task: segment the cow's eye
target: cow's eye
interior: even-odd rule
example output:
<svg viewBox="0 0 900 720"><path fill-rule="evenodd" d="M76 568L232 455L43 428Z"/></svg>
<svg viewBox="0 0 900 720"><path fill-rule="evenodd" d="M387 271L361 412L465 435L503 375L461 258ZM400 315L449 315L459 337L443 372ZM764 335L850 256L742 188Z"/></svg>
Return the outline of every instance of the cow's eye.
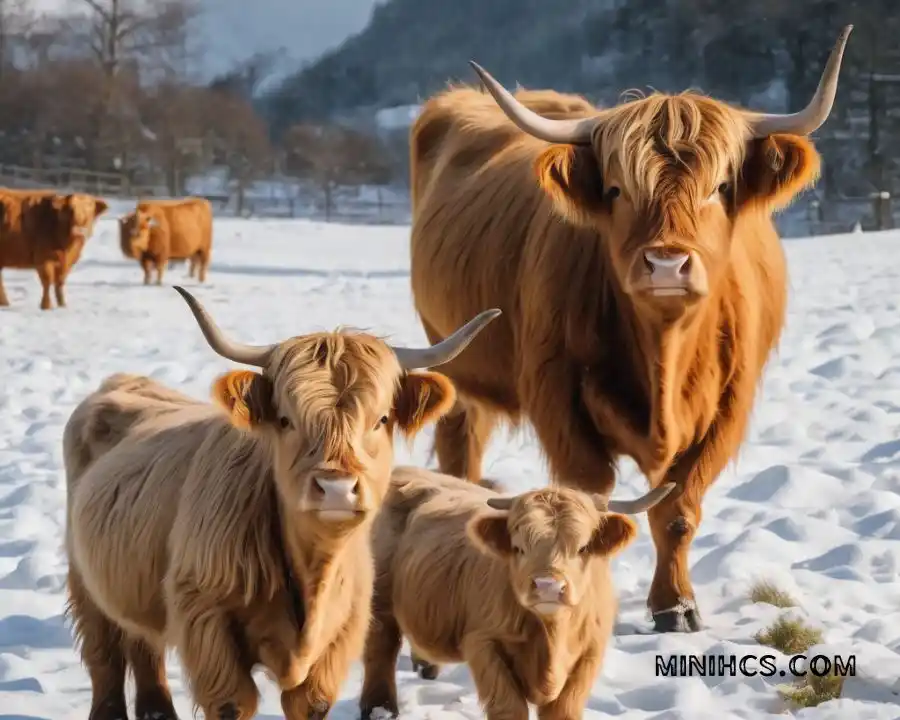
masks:
<svg viewBox="0 0 900 720"><path fill-rule="evenodd" d="M387 415L383 415L379 420L375 427L375 430L379 429L379 428L387 425L389 421L389 419Z"/></svg>

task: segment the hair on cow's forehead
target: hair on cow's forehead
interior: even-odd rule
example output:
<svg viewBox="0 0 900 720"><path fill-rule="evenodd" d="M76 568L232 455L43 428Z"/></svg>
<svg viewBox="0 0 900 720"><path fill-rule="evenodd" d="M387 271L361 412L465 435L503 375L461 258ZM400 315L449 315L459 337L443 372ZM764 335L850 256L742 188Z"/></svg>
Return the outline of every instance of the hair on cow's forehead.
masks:
<svg viewBox="0 0 900 720"><path fill-rule="evenodd" d="M268 373L274 383L276 402L288 404L306 417L294 418L301 423L316 425L316 419L336 413L361 422L363 409L379 412L388 411L401 374L396 357L385 344L373 336L364 333L343 331L331 333L318 333L292 339L281 344L275 352L269 364Z"/></svg>
<svg viewBox="0 0 900 720"><path fill-rule="evenodd" d="M517 508L510 513L509 526L511 532L520 536L528 544L534 544L552 538L571 551L577 549L574 544L590 535L593 530L592 521L596 519L596 512L589 497L561 488L546 488L521 498Z"/></svg>
<svg viewBox="0 0 900 720"><path fill-rule="evenodd" d="M725 104L695 93L687 92L677 95L655 94L618 106L598 128L595 143L600 151L603 174L607 176L614 167L621 173L621 181L633 201L644 202L659 195L667 181L678 181L681 188L688 187L695 193L709 193L715 186L734 174L743 162L750 133L744 116ZM684 178L691 181L687 186L683 182Z"/></svg>

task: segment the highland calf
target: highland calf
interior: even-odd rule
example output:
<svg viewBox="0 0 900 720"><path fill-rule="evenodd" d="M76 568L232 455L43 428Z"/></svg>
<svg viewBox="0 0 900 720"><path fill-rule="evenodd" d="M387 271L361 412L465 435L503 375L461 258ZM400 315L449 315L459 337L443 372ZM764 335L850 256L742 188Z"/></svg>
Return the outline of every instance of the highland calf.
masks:
<svg viewBox="0 0 900 720"><path fill-rule="evenodd" d="M675 486L666 484L633 501L619 501L566 488L544 488L508 498L464 480L418 468L397 468L373 530L376 575L372 623L364 651L365 672L360 708L363 720L370 720L380 708L397 716L396 664L404 635L417 657L430 664L467 662L487 720L528 720L528 703L536 705L541 720L572 720L580 716L600 668L618 610L608 560L634 540L638 527L626 514L646 511L664 498Z"/></svg>
<svg viewBox="0 0 900 720"><path fill-rule="evenodd" d="M678 489L648 513L658 559L648 599L657 631L696 631L701 625L689 572L688 551L701 523L703 495L741 446L762 374L783 329L787 291L786 262L772 215L817 179L821 159L807 136L826 121L834 101L843 52L851 29L846 27L832 52L809 107L790 116L750 112L698 94L652 95L603 110L592 109L584 98L545 91L508 92L482 68L474 66L490 94L464 87L444 91L426 102L411 131L412 214L411 283L415 306L431 342L437 342L479 307L499 307L505 315L444 370L458 391L458 405L436 425L435 448L441 471L478 482L484 450L498 422L531 421L557 483L608 495L615 483L617 458L630 455L653 486L674 481Z"/></svg>
<svg viewBox="0 0 900 720"><path fill-rule="evenodd" d="M210 720L244 720L256 714L259 693L250 671L261 664L279 685L286 720L324 719L337 697L351 661L361 655L369 622L373 575L369 528L389 485L395 432L410 436L440 416L455 401L453 387L440 373L412 371L443 364L457 355L498 312L484 312L443 343L429 348L395 348L368 334L345 332L309 334L263 348L228 341L194 297L179 287L211 349L227 359L263 369L261 373L240 369L219 376L213 387L214 405L192 399L142 376L115 374L78 406L65 427L63 440L68 492L66 532L69 612L92 685L91 720L123 720L128 717L124 683L129 667L135 679L137 719L174 720L176 716L166 682L165 649L177 648L195 706Z"/></svg>
<svg viewBox="0 0 900 720"><path fill-rule="evenodd" d="M80 258L84 245L92 234L95 221L108 209L108 204L102 199L82 193L62 194L48 190L21 190L0 188L0 307L10 305L2 280L3 268L36 270L42 286L40 306L42 310L52 309L49 287L54 286L57 307L66 307L64 287L68 274Z"/></svg>
<svg viewBox="0 0 900 720"><path fill-rule="evenodd" d="M138 260L143 268L145 285L150 284L152 268L156 270L156 284L161 286L165 268L175 262L189 261L189 277L196 276L199 282L204 283L211 259L213 218L211 204L203 198L190 197L176 200L141 200L133 212L119 219L121 251L126 258Z"/></svg>

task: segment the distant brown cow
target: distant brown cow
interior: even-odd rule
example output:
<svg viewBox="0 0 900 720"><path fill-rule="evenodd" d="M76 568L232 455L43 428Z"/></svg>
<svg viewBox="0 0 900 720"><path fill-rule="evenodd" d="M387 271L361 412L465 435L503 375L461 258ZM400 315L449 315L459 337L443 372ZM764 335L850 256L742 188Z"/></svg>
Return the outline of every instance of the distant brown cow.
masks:
<svg viewBox="0 0 900 720"><path fill-rule="evenodd" d="M211 258L213 217L211 204L203 198L190 197L176 200L141 200L132 213L120 219L120 247L125 258L138 260L144 271L144 284L150 284L151 269L155 266L157 277L156 285L161 285L165 268L170 262L189 260L189 276L194 277L196 271L199 282L204 282Z"/></svg>
<svg viewBox="0 0 900 720"><path fill-rule="evenodd" d="M108 209L107 203L101 199L84 193L62 194L49 190L24 190L0 188L0 306L10 305L2 280L3 268L36 270L42 284L41 309L51 310L50 285L54 287L57 307L66 307L64 287L68 274L80 258L85 242L92 234L95 221Z"/></svg>
<svg viewBox="0 0 900 720"><path fill-rule="evenodd" d="M655 94L604 110L589 110L585 100L558 93L553 119L533 111L553 107L551 92L510 94L482 68L475 67L490 94L464 87L444 91L426 102L411 131L412 200L411 283L415 306L432 343L480 307L500 307L505 315L445 370L459 390L458 407L438 424L434 443L441 471L475 481L480 478L483 453L499 420L533 424L556 482L607 494L615 483L616 459L630 455L653 486L674 481L680 488L648 513L658 560L648 599L658 631L695 631L701 626L689 572L688 551L700 525L702 496L741 446L762 372L783 328L787 290L785 255L771 216L817 178L821 159L807 136L824 123L832 107L849 26L834 47L812 102L798 114L783 116L749 112L697 94Z"/></svg>
<svg viewBox="0 0 900 720"><path fill-rule="evenodd" d="M675 487L670 483L635 500L619 501L566 488L542 488L510 498L457 478L414 467L402 467L393 471L390 488L372 530L376 572L372 619L364 653L365 675L359 704L363 720L374 718L380 709L397 716L396 664L404 635L417 656L432 664L467 662L487 720L528 720L528 703L535 705L542 720L569 720L580 717L602 663L618 605L608 561L635 538L638 526L626 515L643 512L657 504Z"/></svg>
<svg viewBox="0 0 900 720"><path fill-rule="evenodd" d="M371 334L347 331L311 333L264 346L250 346L228 339L193 295L178 287L209 345L218 355L259 370L235 369L220 376L213 385L214 404L190 398L147 377L119 374L108 378L74 410L62 434L67 483L68 612L92 686L91 720L123 720L128 717L125 685L128 669L134 675L135 717L174 720L175 714L166 677L165 650L177 648L194 704L208 720L247 720L255 716L259 698L252 668L261 664L278 683L286 720L323 720L336 700L351 662L361 656L369 620L372 588L371 525L388 487L397 433L412 437L453 405L454 387L440 373L417 370L441 365L463 350L499 312L482 312L441 345L423 348L394 347Z"/></svg>

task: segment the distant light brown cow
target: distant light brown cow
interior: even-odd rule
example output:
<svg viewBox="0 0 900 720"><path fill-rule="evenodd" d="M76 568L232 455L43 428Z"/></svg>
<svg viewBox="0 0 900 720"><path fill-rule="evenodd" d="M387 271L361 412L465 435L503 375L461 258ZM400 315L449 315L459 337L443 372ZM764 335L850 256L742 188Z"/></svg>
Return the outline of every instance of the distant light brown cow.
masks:
<svg viewBox="0 0 900 720"><path fill-rule="evenodd" d="M57 307L66 307L64 287L68 274L80 258L85 242L92 234L95 221L108 209L108 204L102 199L84 193L62 194L49 190L24 190L0 188L0 307L9 305L2 278L2 269L33 269L37 271L42 287L40 309L51 310L50 286L54 287Z"/></svg>
<svg viewBox="0 0 900 720"><path fill-rule="evenodd" d="M638 526L626 515L648 510L675 488L667 484L634 501L617 501L567 488L544 488L509 498L464 480L418 468L397 468L373 531L376 576L372 621L364 653L365 672L360 707L363 720L369 720L381 708L397 716L396 664L404 635L417 656L430 664L467 662L487 720L528 720L528 702L537 706L541 720L569 720L580 717L602 663L618 608L609 565L610 558L634 540Z"/></svg>
<svg viewBox="0 0 900 720"><path fill-rule="evenodd" d="M151 271L155 266L157 278L156 284L161 286L165 268L171 263L188 260L190 277L197 275L199 282L204 283L211 258L213 223L212 205L206 199L193 197L172 200L141 200L133 212L120 219L120 247L125 258L138 260L144 271L144 285L150 284Z"/></svg>
<svg viewBox="0 0 900 720"><path fill-rule="evenodd" d="M178 650L195 705L211 720L253 718L258 704L258 690L250 671L259 663L278 681L287 720L324 719L337 696L351 662L361 655L369 620L373 576L369 529L389 484L395 432L411 436L453 406L455 390L442 374L412 370L441 365L459 353L498 312L483 312L440 345L417 349L392 347L367 333L327 332L295 337L267 347L241 345L225 338L197 300L180 288L210 346L222 357L262 369L262 373L238 369L220 376L213 386L214 404L194 400L138 375L112 376L76 408L65 427L63 441L68 490L66 532L69 612L92 685L91 720L126 719L125 677L129 666L136 680L136 717L175 720L163 659L168 646Z"/></svg>
<svg viewBox="0 0 900 720"><path fill-rule="evenodd" d="M531 421L557 483L608 494L615 482L616 459L630 455L653 486L674 481L679 489L648 514L658 557L648 601L658 631L696 631L701 625L689 572L688 550L701 522L702 496L741 446L762 373L783 329L787 291L785 256L771 216L817 178L821 159L807 136L823 124L832 109L848 26L831 54L814 97L805 110L788 116L753 113L698 94L655 94L608 109L587 111L586 101L558 93L553 119L540 116L533 109L553 107L551 92L510 94L485 71L475 66L490 94L466 87L447 90L426 102L411 131L412 198L411 283L415 306L431 342L437 341L477 307L499 307L505 315L445 370L459 391L459 404L436 427L435 447L441 471L478 481L484 452L498 421Z"/></svg>

